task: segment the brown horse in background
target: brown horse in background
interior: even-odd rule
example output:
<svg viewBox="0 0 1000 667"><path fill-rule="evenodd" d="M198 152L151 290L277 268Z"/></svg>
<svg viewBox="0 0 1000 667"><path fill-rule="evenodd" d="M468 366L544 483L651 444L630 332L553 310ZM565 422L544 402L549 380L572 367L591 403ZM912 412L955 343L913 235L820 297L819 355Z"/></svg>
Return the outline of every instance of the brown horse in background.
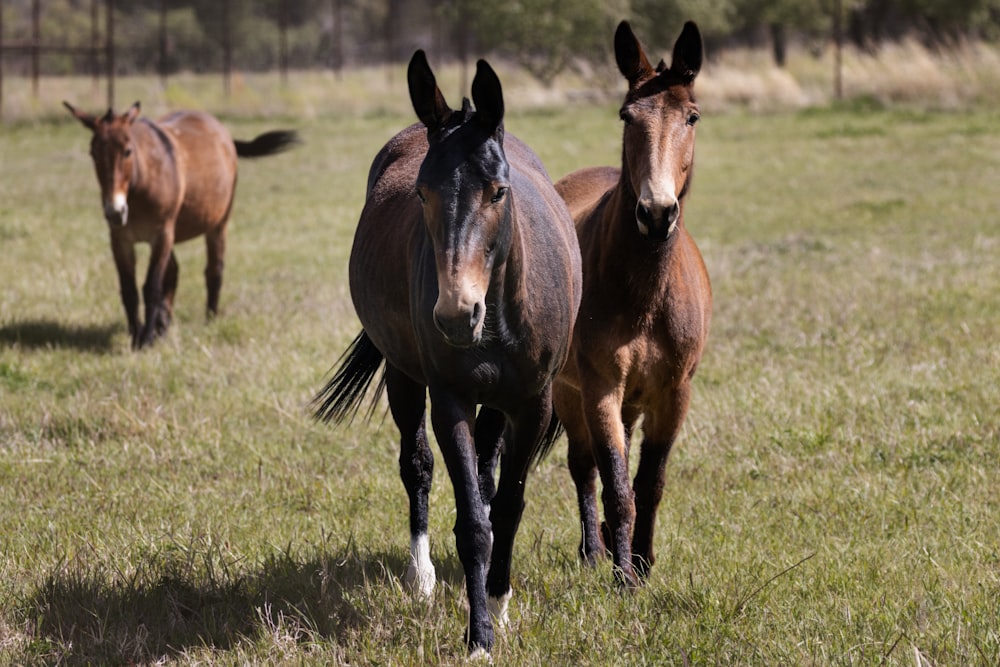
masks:
<svg viewBox="0 0 1000 667"><path fill-rule="evenodd" d="M620 114L624 124L622 168L590 168L571 173L556 183L576 222L584 268L583 296L569 361L558 377L554 392L556 410L569 439L568 463L576 486L582 522L581 556L592 564L610 548L618 578L635 586L654 562L653 539L657 508L662 498L667 458L688 410L692 381L708 335L712 300L709 278L702 258L684 223L684 205L692 177L698 108L692 87L702 61L702 42L696 25L688 21L674 46L672 65L652 66L627 22L621 23L615 35L616 61L629 86ZM633 490L629 483L629 449L631 434L641 416L644 437ZM599 529L596 489L597 470L601 476L607 535Z"/></svg>
<svg viewBox="0 0 1000 667"><path fill-rule="evenodd" d="M472 85L474 112L466 99L460 110L448 107L422 51L416 51L407 70L410 98L421 124L412 125L392 138L377 154L370 169L366 202L356 231L349 270L352 299L364 329L344 357L334 377L317 396L317 418L339 421L355 413L374 374L385 364L379 391L387 390L390 411L400 432L400 473L410 501L411 562L406 579L425 595L432 593L436 575L428 553L428 502L435 462L424 423L428 394L432 427L454 488L456 510L454 531L458 555L464 569L469 608L468 646L472 653L489 652L494 640L492 616L501 627L507 620L513 545L524 506L524 489L529 468L553 440L552 381L567 358L581 292L580 255L572 219L536 154L504 129L504 99L499 79L486 61L479 61ZM495 486L493 472L500 455L500 476Z"/></svg>
<svg viewBox="0 0 1000 667"><path fill-rule="evenodd" d="M211 116L201 112L174 112L155 122L139 117L139 101L119 116L110 109L102 118L85 113L64 102L71 114L93 133L90 149L100 187L103 212L110 229L111 243L133 348L145 347L166 331L171 321L179 271L173 245L202 235L206 237L208 261L205 273L207 288L207 311L209 318L217 313L223 270L227 228L237 180L237 157L259 157L281 152L298 141L295 132L276 131L263 134L250 142L234 141L224 126ZM142 242L151 245L151 255L142 297L145 303L145 324L140 323L135 271L135 244Z"/></svg>

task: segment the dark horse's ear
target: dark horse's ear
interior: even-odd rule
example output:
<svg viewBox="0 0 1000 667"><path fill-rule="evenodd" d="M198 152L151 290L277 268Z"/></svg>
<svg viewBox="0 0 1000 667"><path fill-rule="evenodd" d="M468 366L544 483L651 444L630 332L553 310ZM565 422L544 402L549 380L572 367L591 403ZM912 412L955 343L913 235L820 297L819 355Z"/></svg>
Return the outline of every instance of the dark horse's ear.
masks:
<svg viewBox="0 0 1000 667"><path fill-rule="evenodd" d="M429 65L424 50L417 50L412 57L408 67L407 77L411 101L417 116L427 127L429 132L439 129L452 113L436 83L436 79Z"/></svg>
<svg viewBox="0 0 1000 667"><path fill-rule="evenodd" d="M477 70L472 83L472 96L476 109L476 119L491 135L502 126L504 114L504 103L501 84L499 79L492 67L484 60L480 59L477 63Z"/></svg>
<svg viewBox="0 0 1000 667"><path fill-rule="evenodd" d="M699 29L694 22L689 21L684 24L683 29L674 46L671 67L671 71L689 84L693 82L701 68L703 57L703 45Z"/></svg>
<svg viewBox="0 0 1000 667"><path fill-rule="evenodd" d="M96 117L83 111L78 110L67 101L63 101L64 105L74 117L78 119L84 126L91 130L95 130L97 121Z"/></svg>
<svg viewBox="0 0 1000 667"><path fill-rule="evenodd" d="M140 112L140 102L136 101L127 111L123 113L122 118L127 122L125 123L131 124L138 116Z"/></svg>
<svg viewBox="0 0 1000 667"><path fill-rule="evenodd" d="M619 70L628 81L631 87L635 87L639 81L643 80L653 75L654 71L638 40L627 21L622 21L617 28L614 39L616 60Z"/></svg>

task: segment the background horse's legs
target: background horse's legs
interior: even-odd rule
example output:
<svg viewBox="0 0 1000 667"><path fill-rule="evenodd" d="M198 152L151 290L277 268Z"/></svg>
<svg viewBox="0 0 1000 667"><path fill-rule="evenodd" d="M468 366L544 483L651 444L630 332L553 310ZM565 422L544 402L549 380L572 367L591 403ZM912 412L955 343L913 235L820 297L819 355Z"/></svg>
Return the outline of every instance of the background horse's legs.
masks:
<svg viewBox="0 0 1000 667"><path fill-rule="evenodd" d="M467 638L470 651L482 649L488 652L492 648L494 636L486 598L486 565L491 549L491 528L478 486L477 457L473 441L473 423L475 419L475 404L468 404L446 391L437 390L431 385L430 392L432 424L454 489L456 508L456 522L454 527L457 551L464 570L470 617Z"/></svg>
<svg viewBox="0 0 1000 667"><path fill-rule="evenodd" d="M163 291L163 307L159 312L159 316L156 325L156 330L157 336L161 335L166 332L172 320L173 306L174 299L178 283L179 273L179 266L174 252L171 251L164 278Z"/></svg>
<svg viewBox="0 0 1000 667"><path fill-rule="evenodd" d="M433 454L428 444L425 423L425 387L415 382L396 368L386 364L386 387L391 413L400 433L400 475L409 499L410 549L411 560L403 581L421 595L428 597L433 593L436 579L436 572L430 557L428 530L429 495L431 489L434 463Z"/></svg>
<svg viewBox="0 0 1000 667"><path fill-rule="evenodd" d="M223 220L222 223L206 232L207 265L205 271L205 276L207 291L207 299L206 314L210 318L216 315L218 311L218 306L222 283L227 234L227 220Z"/></svg>
<svg viewBox="0 0 1000 667"><path fill-rule="evenodd" d="M173 238L172 233L163 232L152 244L151 253L146 280L143 286L143 295L146 317L139 340L140 348L153 342L161 332L158 328L163 308L164 282L173 248ZM167 229L173 229L173 223L165 225Z"/></svg>
<svg viewBox="0 0 1000 667"><path fill-rule="evenodd" d="M494 535L494 541L487 583L487 592L490 598L491 610L501 627L508 623L507 607L511 594L510 576L513 545L523 512L525 484L531 462L552 417L552 397L550 388L530 402L511 418L512 427L507 448L501 458L501 470L498 488L491 507L490 517Z"/></svg>
<svg viewBox="0 0 1000 667"><path fill-rule="evenodd" d="M121 297L127 320L132 349L138 347L140 330L139 313L139 297L136 283L135 270L136 259L133 242L112 234L112 251L119 279Z"/></svg>
<svg viewBox="0 0 1000 667"><path fill-rule="evenodd" d="M554 398L558 414L566 432L568 444L567 455L567 462L576 490L581 523L581 538L579 553L585 563L593 565L604 556L606 550L600 531L597 501L597 482L598 472L585 422L579 393L573 388L557 386L554 390Z"/></svg>
<svg viewBox="0 0 1000 667"><path fill-rule="evenodd" d="M647 415L643 424L644 439L641 445L640 459L634 482L636 519L632 543L632 560L636 573L644 578L655 561L653 542L657 510L662 498L665 481L665 468L670 450L679 432L688 409L690 398L690 384L685 382L663 401L656 412Z"/></svg>

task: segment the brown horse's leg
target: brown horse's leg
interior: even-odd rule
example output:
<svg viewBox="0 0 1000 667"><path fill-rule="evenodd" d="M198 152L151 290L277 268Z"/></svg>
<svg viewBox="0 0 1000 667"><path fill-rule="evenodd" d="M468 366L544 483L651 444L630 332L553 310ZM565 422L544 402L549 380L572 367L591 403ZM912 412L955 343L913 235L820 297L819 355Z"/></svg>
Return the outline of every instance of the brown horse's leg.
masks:
<svg viewBox="0 0 1000 667"><path fill-rule="evenodd" d="M153 242L147 276L143 288L143 297L145 305L146 318L139 340L139 348L151 344L163 332L158 328L162 320L164 285L164 281L170 261L173 245L173 234L164 232ZM167 225L168 230L173 225Z"/></svg>
<svg viewBox="0 0 1000 667"><path fill-rule="evenodd" d="M541 395L529 402L511 418L512 427L507 447L501 460L501 468L498 488L490 507L490 520L493 532L493 546L486 587L490 600L490 610L500 626L505 626L508 621L507 608L511 595L510 572L515 537L523 514L525 485L531 463L541 439L550 423L552 415L552 402L551 389L549 386Z"/></svg>
<svg viewBox="0 0 1000 667"><path fill-rule="evenodd" d="M403 580L423 596L431 596L435 583L435 569L430 558L428 532L429 494L431 489L434 463L433 454L428 443L425 424L426 389L392 366L386 364L386 386L391 413L400 433L400 451L399 462L401 478L409 499L410 549L411 561Z"/></svg>
<svg viewBox="0 0 1000 667"><path fill-rule="evenodd" d="M132 348L138 348L139 344L140 325L139 320L139 298L135 275L136 258L132 242L120 236L112 234L112 250L120 285L120 293L128 324L128 327Z"/></svg>
<svg viewBox="0 0 1000 667"><path fill-rule="evenodd" d="M633 565L639 577L646 577L655 560L653 542L657 510L662 498L665 482L665 468L671 448L679 432L688 409L690 397L690 385L686 382L674 390L673 395L661 404L657 413L648 415L643 425L644 437L641 447L640 459L634 482L636 514L636 520L632 544Z"/></svg>
<svg viewBox="0 0 1000 667"><path fill-rule="evenodd" d="M207 261L205 273L207 292L207 304L206 313L209 318L213 317L217 314L220 293L222 285L227 233L227 221L223 221L220 225L206 233Z"/></svg>
<svg viewBox="0 0 1000 667"><path fill-rule="evenodd" d="M594 565L606 554L606 547L600 531L597 501L597 467L583 415L581 399L577 390L568 387L557 386L554 391L556 410L565 429L568 443L567 456L568 467L575 486L581 523L581 539L579 550L581 558L589 565Z"/></svg>
<svg viewBox="0 0 1000 667"><path fill-rule="evenodd" d="M585 388L584 404L588 427L603 486L602 499L611 543L610 545L617 579L629 586L639 584L632 566L631 549L631 537L635 516L634 496L629 479L628 460L628 443L626 430L621 420L621 400L617 393L609 392L596 393L594 386L584 383Z"/></svg>
<svg viewBox="0 0 1000 667"><path fill-rule="evenodd" d="M166 332L172 320L174 299L178 283L179 273L179 266L174 252L171 251L164 276L163 291L163 307L159 312L157 324L157 336L161 335Z"/></svg>
<svg viewBox="0 0 1000 667"><path fill-rule="evenodd" d="M456 519L454 529L457 551L464 570L469 608L469 623L466 641L471 652L481 649L489 652L493 646L494 635L486 598L486 566L491 550L491 537L490 522L486 514L478 486L478 474L472 427L476 413L474 404L464 397L460 398L446 390L432 385L429 389L431 406L432 425L453 486L456 504Z"/></svg>

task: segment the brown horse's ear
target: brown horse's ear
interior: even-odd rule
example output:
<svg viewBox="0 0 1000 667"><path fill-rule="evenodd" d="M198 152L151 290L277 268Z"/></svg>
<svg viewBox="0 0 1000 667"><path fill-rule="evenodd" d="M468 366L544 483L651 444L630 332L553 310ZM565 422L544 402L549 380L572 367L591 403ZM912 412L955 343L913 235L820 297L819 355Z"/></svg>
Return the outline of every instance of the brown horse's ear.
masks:
<svg viewBox="0 0 1000 667"><path fill-rule="evenodd" d="M133 123L138 116L140 112L140 102L136 101L127 111L122 114L122 119L128 124Z"/></svg>
<svg viewBox="0 0 1000 667"><path fill-rule="evenodd" d="M78 110L67 101L63 101L64 105L74 117L78 119L84 126L93 131L96 127L97 121L96 117L83 111Z"/></svg>
<svg viewBox="0 0 1000 667"><path fill-rule="evenodd" d="M408 67L407 78L411 101L417 116L427 127L429 132L439 129L450 116L452 112L436 83L436 79L429 65L424 50L417 50L412 57Z"/></svg>
<svg viewBox="0 0 1000 667"><path fill-rule="evenodd" d="M476 119L491 135L502 126L504 114L504 103L501 83L493 68L484 60L480 59L477 63L477 70L472 83L472 93L473 101L476 107Z"/></svg>
<svg viewBox="0 0 1000 667"><path fill-rule="evenodd" d="M671 71L689 84L693 82L701 68L703 57L703 45L699 29L694 22L689 21L684 24L683 29L674 46L671 67Z"/></svg>
<svg viewBox="0 0 1000 667"><path fill-rule="evenodd" d="M633 88L641 81L653 75L654 71L638 40L627 21L622 21L617 28L614 40L616 60L619 70Z"/></svg>

